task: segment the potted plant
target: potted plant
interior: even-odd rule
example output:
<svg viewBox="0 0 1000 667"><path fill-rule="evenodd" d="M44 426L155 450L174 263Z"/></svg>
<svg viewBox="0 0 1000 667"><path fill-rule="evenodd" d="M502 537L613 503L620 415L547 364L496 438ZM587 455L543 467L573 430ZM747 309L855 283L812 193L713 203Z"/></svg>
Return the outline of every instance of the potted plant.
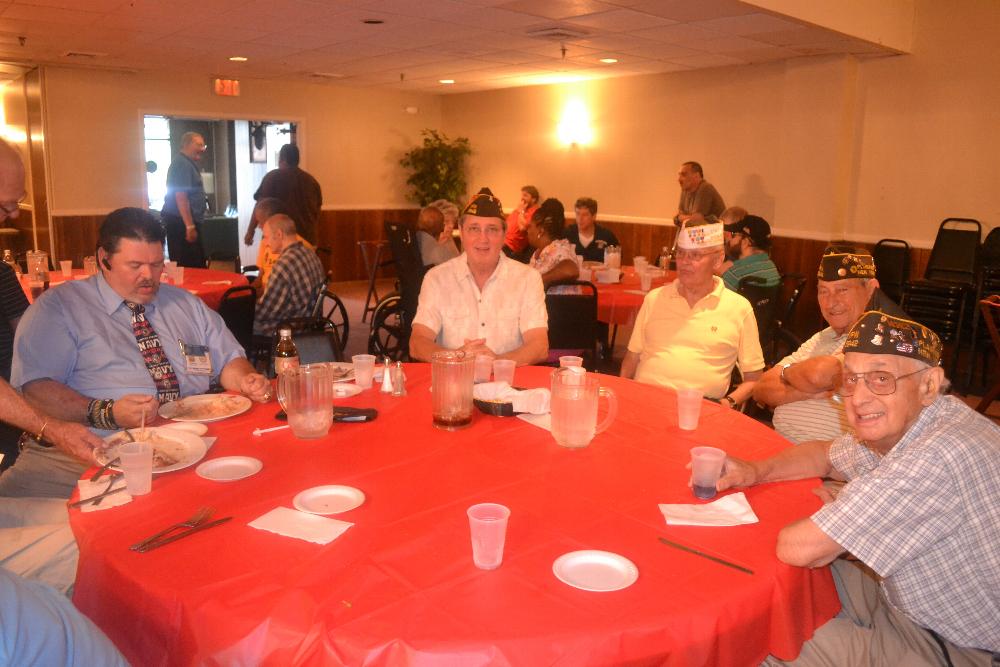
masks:
<svg viewBox="0 0 1000 667"><path fill-rule="evenodd" d="M465 158L472 153L468 138L461 137L451 140L444 133L425 128L422 132L423 144L407 152L399 163L404 167L409 168L412 172L406 182L414 189L408 198L422 206L439 199L445 199L452 202L458 202L464 198L466 193Z"/></svg>

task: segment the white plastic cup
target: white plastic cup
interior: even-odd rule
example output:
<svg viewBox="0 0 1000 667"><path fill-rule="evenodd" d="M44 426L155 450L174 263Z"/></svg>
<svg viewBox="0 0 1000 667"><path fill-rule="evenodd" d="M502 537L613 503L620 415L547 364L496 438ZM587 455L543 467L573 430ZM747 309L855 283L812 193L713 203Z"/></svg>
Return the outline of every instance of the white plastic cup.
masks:
<svg viewBox="0 0 1000 667"><path fill-rule="evenodd" d="M583 358L578 356L565 355L567 356L559 356L559 364L561 368L574 367L582 367L583 363Z"/></svg>
<svg viewBox="0 0 1000 667"><path fill-rule="evenodd" d="M184 281L184 267L180 266L175 266L172 271L174 283L177 285L181 285Z"/></svg>
<svg viewBox="0 0 1000 667"><path fill-rule="evenodd" d="M643 271L648 267L648 263L647 259L643 256L634 256L633 259L633 265L636 272L639 273Z"/></svg>
<svg viewBox="0 0 1000 667"><path fill-rule="evenodd" d="M72 277L72 273L73 269L72 264L72 260L61 260L60 263L61 272L63 277L68 279Z"/></svg>
<svg viewBox="0 0 1000 667"><path fill-rule="evenodd" d="M127 491L132 496L148 494L151 490L153 446L149 441L137 441L120 445L117 452L120 459L120 466L124 474Z"/></svg>
<svg viewBox="0 0 1000 667"><path fill-rule="evenodd" d="M493 376L494 382L506 382L513 387L516 362L513 360L496 359L492 362Z"/></svg>
<svg viewBox="0 0 1000 667"><path fill-rule="evenodd" d="M698 425L701 405L703 396L701 390L693 388L686 388L682 387L677 389L678 424L680 429L687 430L696 430Z"/></svg>
<svg viewBox="0 0 1000 667"><path fill-rule="evenodd" d="M372 387L376 357L368 354L361 354L352 356L355 378L355 384L363 389L368 389Z"/></svg>
<svg viewBox="0 0 1000 667"><path fill-rule="evenodd" d="M716 494L716 484L721 474L726 458L726 452L717 448L705 446L691 448L691 475L692 491L697 498L704 499L712 499Z"/></svg>
<svg viewBox="0 0 1000 667"><path fill-rule="evenodd" d="M474 383L484 383L490 381L493 365L493 357L487 355L481 354L475 356L474 377Z"/></svg>
<svg viewBox="0 0 1000 667"><path fill-rule="evenodd" d="M473 560L474 565L478 568L486 570L497 569L502 563L506 532L510 511L506 506L493 503L482 503L468 507L467 514L469 518Z"/></svg>
<svg viewBox="0 0 1000 667"><path fill-rule="evenodd" d="M640 287L641 291L645 292L649 292L651 288L652 284L652 275L645 267L639 271Z"/></svg>

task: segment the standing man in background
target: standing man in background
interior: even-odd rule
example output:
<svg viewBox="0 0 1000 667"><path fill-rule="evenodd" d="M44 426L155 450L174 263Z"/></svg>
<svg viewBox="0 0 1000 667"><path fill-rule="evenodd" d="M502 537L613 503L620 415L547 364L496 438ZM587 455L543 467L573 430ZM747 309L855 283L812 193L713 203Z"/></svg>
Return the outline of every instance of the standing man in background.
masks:
<svg viewBox="0 0 1000 667"><path fill-rule="evenodd" d="M696 223L713 222L720 217L726 208L723 199L716 189L704 179L703 167L697 162L690 161L682 164L678 174L678 180L681 190L677 214L674 219L677 225Z"/></svg>
<svg viewBox="0 0 1000 667"><path fill-rule="evenodd" d="M184 267L205 268L206 264L201 239L201 226L206 208L206 197L199 165L202 156L207 149L204 138L196 132L188 132L182 135L180 152L171 163L167 173L167 192L161 214L161 221L166 231L168 253L171 260Z"/></svg>
<svg viewBox="0 0 1000 667"><path fill-rule="evenodd" d="M254 196L257 201L267 197L272 197L281 201L287 214L294 221L299 236L313 246L317 245L322 196L321 187L313 176L299 168L300 154L298 147L293 144L285 144L279 151L279 167L266 174ZM246 238L252 238L255 227L252 222Z"/></svg>

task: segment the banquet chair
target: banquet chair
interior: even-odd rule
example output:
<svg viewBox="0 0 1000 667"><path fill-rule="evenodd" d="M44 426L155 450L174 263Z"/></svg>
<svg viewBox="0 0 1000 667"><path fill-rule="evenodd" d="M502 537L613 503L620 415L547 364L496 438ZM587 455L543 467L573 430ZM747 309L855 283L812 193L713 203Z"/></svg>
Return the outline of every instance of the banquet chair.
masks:
<svg viewBox="0 0 1000 667"><path fill-rule="evenodd" d="M596 371L598 360L597 346L599 335L597 312L597 287L589 281L569 280L555 282L549 285L548 289L558 286L568 286L577 287L576 293L546 293L545 302L548 315L548 333L549 353L548 364L559 366L558 357L566 355L580 356L584 358L584 366L590 371Z"/></svg>
<svg viewBox="0 0 1000 667"><path fill-rule="evenodd" d="M979 412L985 414L991 403L1000 396L1000 329L1000 295L993 294L979 302L983 320L991 338L997 359L994 372L997 378L993 385L985 394L975 409Z"/></svg>
<svg viewBox="0 0 1000 667"><path fill-rule="evenodd" d="M977 220L964 218L948 218L941 222L923 279L917 280L908 280L903 284L900 305L914 319L934 330L943 342L954 342L951 366L947 375L955 381L966 315L966 304L970 296L975 294L981 234L981 225Z"/></svg>
<svg viewBox="0 0 1000 667"><path fill-rule="evenodd" d="M800 347L802 342L792 329L797 306L805 287L807 280L802 274L794 273L782 274L782 282L780 293L784 304L779 311L780 315L774 324L774 333L771 352L765 351L765 359L769 353L775 363Z"/></svg>
<svg viewBox="0 0 1000 667"><path fill-rule="evenodd" d="M298 351L300 364L304 364L328 362L342 362L344 358L337 331L330 321L323 318L315 317L288 318L279 323L272 338L271 350L278 344L278 331L284 328L291 329L293 341Z"/></svg>
<svg viewBox="0 0 1000 667"><path fill-rule="evenodd" d="M876 268L876 277L882 290L896 303L900 302L903 284L909 277L910 253L910 245L904 240L887 238L879 241L875 244L872 253Z"/></svg>
<svg viewBox="0 0 1000 667"><path fill-rule="evenodd" d="M251 286L244 285L229 288L223 293L218 310L226 325L243 348L251 362L256 357L253 339L253 325L255 314L257 290Z"/></svg>
<svg viewBox="0 0 1000 667"><path fill-rule="evenodd" d="M341 354L344 354L347 345L350 328L349 316L345 304L337 295L325 285L320 291L313 311L312 316L327 320L336 329L341 347Z"/></svg>
<svg viewBox="0 0 1000 667"><path fill-rule="evenodd" d="M749 301L753 309L757 325L760 343L766 366L771 366L774 362L774 342L778 311L778 296L781 289L781 284L770 287L763 285L763 278L753 275L744 277L740 282L737 291Z"/></svg>
<svg viewBox="0 0 1000 667"><path fill-rule="evenodd" d="M981 247L977 290L974 303L978 304L985 298L994 294L1000 294L1000 226L991 230L986 236ZM981 374L981 383L985 386L988 356L992 350L988 332L981 324L983 312L979 307L973 309L970 339L971 343L965 378L965 388L971 390L975 368L979 367ZM977 354L981 349L982 355L981 363L975 363Z"/></svg>
<svg viewBox="0 0 1000 667"><path fill-rule="evenodd" d="M221 271L233 273L241 273L240 260L239 255L217 251L210 254L207 260L207 268L211 270Z"/></svg>
<svg viewBox="0 0 1000 667"><path fill-rule="evenodd" d="M394 361L409 359L409 339L412 321L416 314L420 290L427 268L423 265L414 224L385 221L384 228L397 273L397 290L379 301L372 315L368 352L381 358L387 356Z"/></svg>

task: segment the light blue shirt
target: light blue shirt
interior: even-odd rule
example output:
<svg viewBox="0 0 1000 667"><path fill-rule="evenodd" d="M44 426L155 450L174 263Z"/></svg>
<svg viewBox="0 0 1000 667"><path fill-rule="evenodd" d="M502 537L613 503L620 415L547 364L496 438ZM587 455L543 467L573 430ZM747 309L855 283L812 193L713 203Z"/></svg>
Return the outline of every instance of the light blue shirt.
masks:
<svg viewBox="0 0 1000 667"><path fill-rule="evenodd" d="M45 585L24 580L0 567L0 665L44 665L48 667L75 666L127 667L127 663L107 637L86 617L77 610L67 598Z"/></svg>
<svg viewBox="0 0 1000 667"><path fill-rule="evenodd" d="M124 304L124 299L110 287L102 274L83 280L68 281L42 294L23 316L17 329L11 384L18 389L35 380L46 378L59 382L87 397L99 399L116 399L128 394L157 395L156 387L138 349L131 322L131 312ZM181 397L205 393L209 389L211 376L189 373L178 340L185 344L207 346L212 364L212 376L217 377L226 363L246 355L218 314L208 308L201 299L180 288L161 284L154 300L145 306L147 320L153 327L178 378Z"/></svg>

